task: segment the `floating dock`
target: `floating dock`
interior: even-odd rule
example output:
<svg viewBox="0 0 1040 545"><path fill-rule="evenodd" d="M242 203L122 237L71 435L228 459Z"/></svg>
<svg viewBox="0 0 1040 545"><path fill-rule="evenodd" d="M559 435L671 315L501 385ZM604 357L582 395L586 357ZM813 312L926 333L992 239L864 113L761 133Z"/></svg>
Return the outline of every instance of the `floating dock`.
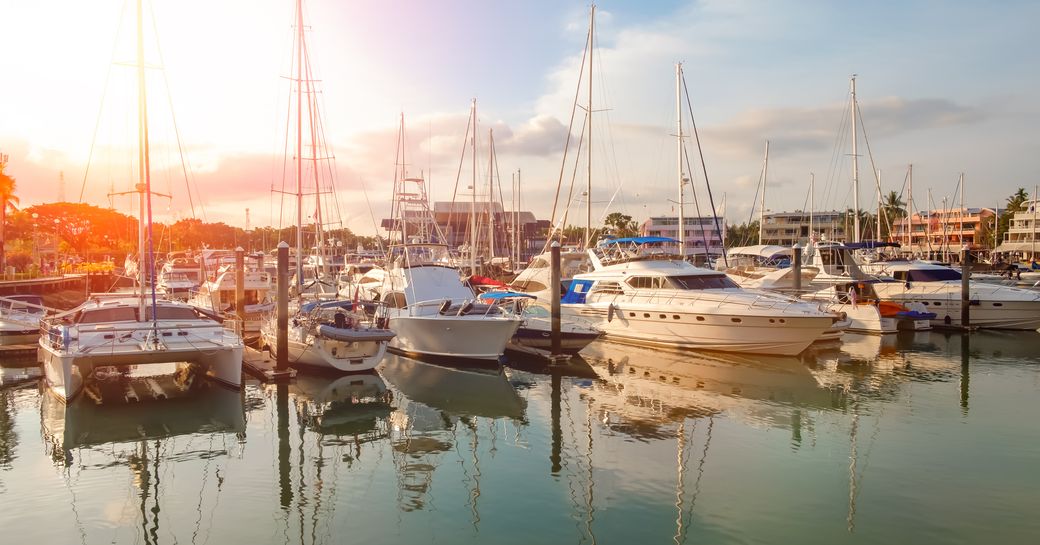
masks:
<svg viewBox="0 0 1040 545"><path fill-rule="evenodd" d="M289 368L280 370L275 368L276 364L275 358L268 352L255 349L247 346L244 350L243 355L243 367L245 371L264 382L274 382L287 381L296 377L296 370Z"/></svg>

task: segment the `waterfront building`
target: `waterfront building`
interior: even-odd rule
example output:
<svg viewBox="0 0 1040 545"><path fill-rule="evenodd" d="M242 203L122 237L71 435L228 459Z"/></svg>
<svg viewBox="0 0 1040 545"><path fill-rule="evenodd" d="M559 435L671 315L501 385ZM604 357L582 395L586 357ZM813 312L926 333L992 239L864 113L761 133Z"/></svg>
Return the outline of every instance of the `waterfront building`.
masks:
<svg viewBox="0 0 1040 545"><path fill-rule="evenodd" d="M783 246L794 246L795 244L808 242L811 235L817 240L824 240L836 242L846 242L846 222L845 213L837 211L806 212L799 210L792 212L784 212L765 214L762 226L763 234L761 244L771 244Z"/></svg>
<svg viewBox="0 0 1040 545"><path fill-rule="evenodd" d="M895 222L891 227L889 241L900 243L903 253L924 256L959 252L965 245L973 251L993 248L992 227L996 212L991 208L960 207L914 212L909 219L903 218Z"/></svg>
<svg viewBox="0 0 1040 545"><path fill-rule="evenodd" d="M1040 258L1040 241L1037 237L1037 232L1040 227L1038 220L1040 216L1040 198L1024 202L1024 210L1015 212L1009 224L1009 228L1000 244L994 251L998 253L1016 254L1024 260Z"/></svg>
<svg viewBox="0 0 1040 545"><path fill-rule="evenodd" d="M722 255L726 231L725 219L720 217L716 226L715 218L710 216L702 217L684 217L685 245L687 254L698 255L708 254L717 256ZM678 216L660 216L649 218L640 225L640 234L644 236L658 236L679 239Z"/></svg>

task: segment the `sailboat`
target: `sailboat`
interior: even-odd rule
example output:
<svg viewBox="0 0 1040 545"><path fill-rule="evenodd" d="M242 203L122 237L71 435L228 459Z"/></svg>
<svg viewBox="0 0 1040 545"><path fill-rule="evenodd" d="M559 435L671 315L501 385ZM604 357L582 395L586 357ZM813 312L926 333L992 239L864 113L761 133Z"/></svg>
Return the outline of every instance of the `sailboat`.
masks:
<svg viewBox="0 0 1040 545"><path fill-rule="evenodd" d="M138 292L133 294L91 294L87 301L72 310L41 320L41 329L39 354L48 386L60 399L69 400L76 396L97 367L109 366L124 367L143 364L172 363L201 366L211 378L237 389L241 384L243 343L238 334L211 314L189 304L158 299L153 282L155 260L151 234L152 197L148 136L142 2L137 0L137 59L139 130L139 179L134 192L139 198L138 255L148 259L138 265Z"/></svg>

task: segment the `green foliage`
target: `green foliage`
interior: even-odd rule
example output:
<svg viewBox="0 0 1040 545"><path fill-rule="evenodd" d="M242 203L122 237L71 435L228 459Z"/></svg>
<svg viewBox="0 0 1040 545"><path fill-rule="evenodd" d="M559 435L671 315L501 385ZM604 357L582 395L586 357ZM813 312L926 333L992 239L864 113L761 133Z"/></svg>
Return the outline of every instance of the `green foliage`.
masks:
<svg viewBox="0 0 1040 545"><path fill-rule="evenodd" d="M619 237L628 237L638 235L638 226L631 216L617 212L613 212L606 217L604 223L605 227L605 231L614 236Z"/></svg>
<svg viewBox="0 0 1040 545"><path fill-rule="evenodd" d="M1011 222L1016 212L1023 211L1027 209L1026 201L1029 201L1029 196L1025 189L1020 187L1017 191L1007 198L1007 207L1004 213L1000 215L998 223L998 230L997 237L998 243L1004 239L1005 233L1009 230Z"/></svg>

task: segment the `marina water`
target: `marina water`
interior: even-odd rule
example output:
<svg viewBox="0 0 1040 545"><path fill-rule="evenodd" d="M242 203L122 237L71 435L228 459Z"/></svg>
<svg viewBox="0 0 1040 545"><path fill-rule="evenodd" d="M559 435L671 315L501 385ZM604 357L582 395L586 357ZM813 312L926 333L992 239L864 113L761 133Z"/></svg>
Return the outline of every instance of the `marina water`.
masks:
<svg viewBox="0 0 1040 545"><path fill-rule="evenodd" d="M344 377L301 376L286 386L248 382L240 393L188 377L136 378L154 391L183 393L164 400L125 401L125 381L99 386L100 405L87 394L66 406L34 383L0 391L0 523L8 543L636 543L1024 543L1040 536L1040 424L1040 334L981 332L965 337L933 331L883 337L847 335L844 343L789 358L665 352L601 342L589 346L582 362L555 371L462 369L388 356L376 374Z"/></svg>

